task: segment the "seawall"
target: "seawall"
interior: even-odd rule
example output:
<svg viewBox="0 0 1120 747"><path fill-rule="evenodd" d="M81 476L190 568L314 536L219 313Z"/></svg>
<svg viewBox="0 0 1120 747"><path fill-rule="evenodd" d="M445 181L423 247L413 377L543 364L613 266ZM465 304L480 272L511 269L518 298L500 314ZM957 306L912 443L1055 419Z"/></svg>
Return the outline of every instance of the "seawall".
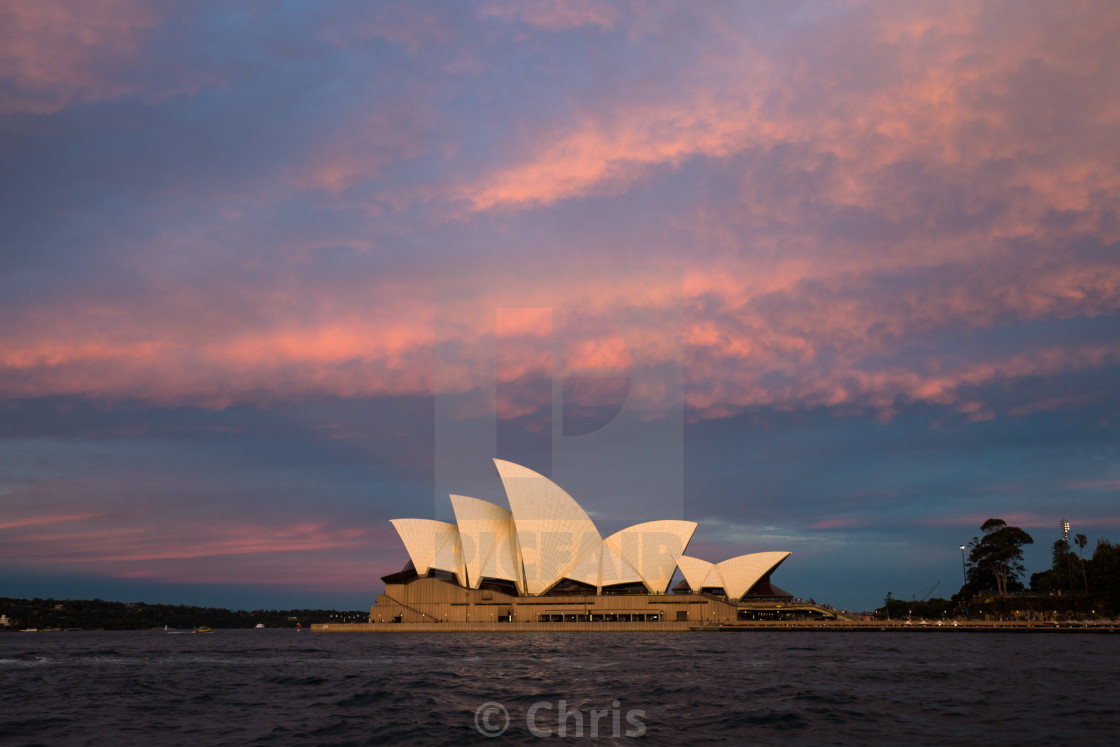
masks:
<svg viewBox="0 0 1120 747"><path fill-rule="evenodd" d="M896 621L753 621L714 626L691 625L686 622L616 622L604 623L580 621L576 622L519 622L497 623L493 622L413 623L346 623L312 624L311 631L317 633L472 633L593 632L647 632L670 633L697 632L777 632L806 631L829 632L907 632L940 633L959 632L985 633L1000 632L1031 633L1087 633L1114 634L1120 631L1115 623L1077 623L962 621L936 623Z"/></svg>

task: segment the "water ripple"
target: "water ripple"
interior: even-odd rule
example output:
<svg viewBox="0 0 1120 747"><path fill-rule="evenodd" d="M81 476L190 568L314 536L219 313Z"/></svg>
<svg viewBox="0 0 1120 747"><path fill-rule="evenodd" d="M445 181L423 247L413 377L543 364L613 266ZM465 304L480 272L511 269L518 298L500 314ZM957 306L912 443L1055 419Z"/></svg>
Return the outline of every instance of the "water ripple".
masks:
<svg viewBox="0 0 1120 747"><path fill-rule="evenodd" d="M17 634L0 636L0 742L20 744L194 744L235 745L493 744L475 730L475 711L485 702L501 703L511 715L504 741L538 743L529 726L559 731L561 709L568 713L567 729L591 728L592 718L605 737L628 727L627 714L640 721L649 744L889 744L922 743L1007 745L1039 742L1109 744L1120 730L1115 669L1120 639L1111 636L895 635L885 647L882 637L817 633L657 635L653 634L399 635L317 635L287 631L218 631L208 636L171 636L161 632Z"/></svg>

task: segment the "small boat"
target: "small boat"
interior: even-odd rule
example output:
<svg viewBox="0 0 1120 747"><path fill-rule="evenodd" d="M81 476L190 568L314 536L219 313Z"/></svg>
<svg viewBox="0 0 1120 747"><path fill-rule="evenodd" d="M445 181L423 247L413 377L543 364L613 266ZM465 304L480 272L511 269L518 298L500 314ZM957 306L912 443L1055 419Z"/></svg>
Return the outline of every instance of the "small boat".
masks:
<svg viewBox="0 0 1120 747"><path fill-rule="evenodd" d="M259 622L255 625L255 629L263 629L265 628L264 624Z"/></svg>
<svg viewBox="0 0 1120 747"><path fill-rule="evenodd" d="M195 629L195 633L211 633L213 632L212 628L205 626L201 626Z"/></svg>

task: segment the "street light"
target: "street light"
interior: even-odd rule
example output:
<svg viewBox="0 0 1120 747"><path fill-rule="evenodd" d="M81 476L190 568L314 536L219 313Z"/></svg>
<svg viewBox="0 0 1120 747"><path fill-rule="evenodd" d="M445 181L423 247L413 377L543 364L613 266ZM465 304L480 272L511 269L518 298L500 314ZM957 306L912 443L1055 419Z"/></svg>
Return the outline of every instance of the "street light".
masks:
<svg viewBox="0 0 1120 747"><path fill-rule="evenodd" d="M965 583L967 584L967 574L965 558L965 552L966 546L961 544L960 548L962 556L962 575Z"/></svg>

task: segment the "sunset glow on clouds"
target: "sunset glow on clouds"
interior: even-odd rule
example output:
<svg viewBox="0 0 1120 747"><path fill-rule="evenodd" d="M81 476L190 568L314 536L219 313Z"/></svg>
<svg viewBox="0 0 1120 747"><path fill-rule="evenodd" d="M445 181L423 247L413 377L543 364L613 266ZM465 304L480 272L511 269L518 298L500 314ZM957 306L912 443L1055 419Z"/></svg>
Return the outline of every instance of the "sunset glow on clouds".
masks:
<svg viewBox="0 0 1120 747"><path fill-rule="evenodd" d="M958 572L952 550L976 532L959 516L1036 516L1042 558L1062 514L1095 540L1117 526L1116 379L1120 368L1120 188L1119 9L1110 2L769 3L501 2L455 5L342 3L279 8L104 0L4 4L0 9L0 217L0 540L27 572L132 577L114 558L150 557L159 543L176 566L151 565L155 581L206 584L211 559L228 556L229 583L275 585L284 566L315 589L333 574L324 548L365 553L370 580L397 568L402 550L380 527L418 501L431 506L432 397L495 386L488 371L464 363L507 341L541 332L539 355L503 362L498 375L532 397L507 388L500 417L541 423L548 376L616 377L570 389L585 413L618 401L655 418L670 395L637 376L620 390L627 367L683 366L685 517L771 527L808 545L858 555L865 571L904 534L916 543L910 571L898 559L840 606L869 605L913 573ZM269 501L261 484L274 469L303 469L295 493L280 486L283 519L260 522L237 507ZM819 566L792 558L781 572L797 594L829 598ZM628 277L614 269L678 267L679 295ZM543 333L509 310L564 295ZM177 504L215 500L212 524L176 523ZM582 268L579 284L563 273L522 273L540 287L516 289L519 268ZM147 448L159 450L159 490L148 479ZM679 339L657 336L663 319L679 320ZM704 547L746 535L713 530ZM562 342L556 370L548 366L551 338ZM346 534L358 506L365 534ZM463 279L455 294L442 292L447 275ZM1014 484L1016 491L975 492L975 487Z"/></svg>

